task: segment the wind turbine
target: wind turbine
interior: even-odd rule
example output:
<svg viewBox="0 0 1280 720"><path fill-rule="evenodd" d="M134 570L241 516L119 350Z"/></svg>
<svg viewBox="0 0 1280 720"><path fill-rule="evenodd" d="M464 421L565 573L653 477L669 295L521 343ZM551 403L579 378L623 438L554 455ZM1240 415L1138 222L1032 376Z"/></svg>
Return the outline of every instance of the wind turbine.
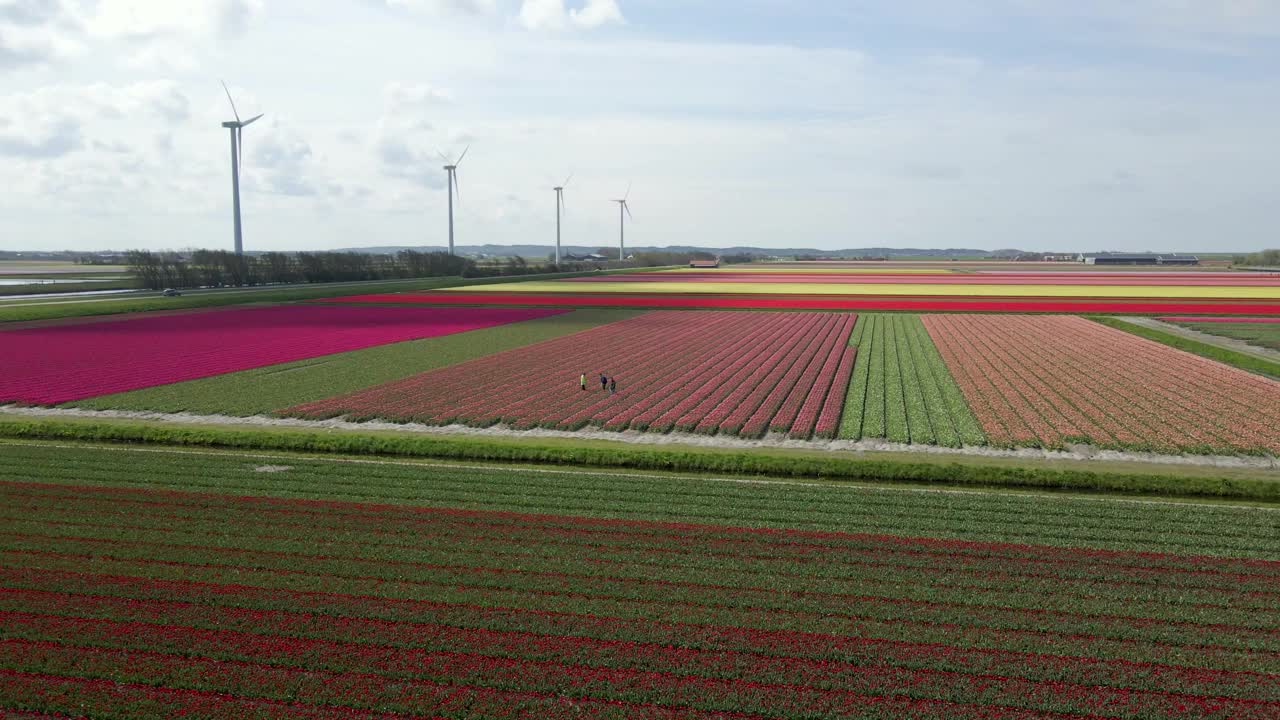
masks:
<svg viewBox="0 0 1280 720"><path fill-rule="evenodd" d="M245 121L241 120L229 90L224 81L222 83L236 119L232 121L223 122L222 127L230 129L231 145L233 204L234 241L235 255L243 256L243 243L241 219L239 179L239 172L242 161L242 153L243 149L242 136L243 128L257 121L263 114L258 115Z"/></svg>
<svg viewBox="0 0 1280 720"><path fill-rule="evenodd" d="M572 172L569 177L559 186L553 188L556 194L556 232L555 263L558 267L561 261L561 214L564 207L563 195L564 187L568 185L573 176Z"/></svg>
<svg viewBox="0 0 1280 720"><path fill-rule="evenodd" d="M446 163L443 168L447 173L448 205L449 242L448 251L450 255L454 255L454 220L453 203L455 188L460 198L460 190L458 186L456 172L458 166L469 150L469 144L455 161L450 161L448 157L438 151L437 152Z"/></svg>
<svg viewBox="0 0 1280 720"><path fill-rule="evenodd" d="M623 197L624 198L611 200L619 204L620 224L620 235L619 239L620 257L619 255L620 262L625 261L626 257L625 250L625 221L627 217L633 218L628 203L629 194L631 189L631 184L629 183L627 190Z"/></svg>

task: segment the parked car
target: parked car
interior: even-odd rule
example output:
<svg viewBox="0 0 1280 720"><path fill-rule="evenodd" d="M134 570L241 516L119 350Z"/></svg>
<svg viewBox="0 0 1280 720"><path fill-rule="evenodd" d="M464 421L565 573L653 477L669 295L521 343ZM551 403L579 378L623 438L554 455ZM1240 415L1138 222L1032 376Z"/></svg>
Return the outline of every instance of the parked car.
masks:
<svg viewBox="0 0 1280 720"><path fill-rule="evenodd" d="M168 288L162 291L162 295L165 297L174 297L181 296L181 292L179 290L172 288Z"/></svg>

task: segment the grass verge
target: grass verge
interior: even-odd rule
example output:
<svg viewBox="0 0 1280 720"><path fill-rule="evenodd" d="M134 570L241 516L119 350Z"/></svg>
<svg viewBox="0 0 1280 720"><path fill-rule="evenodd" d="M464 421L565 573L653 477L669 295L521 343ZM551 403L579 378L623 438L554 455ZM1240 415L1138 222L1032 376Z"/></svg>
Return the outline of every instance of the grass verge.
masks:
<svg viewBox="0 0 1280 720"><path fill-rule="evenodd" d="M1280 380L1280 363L1252 355L1220 347L1156 329L1133 324L1117 318L1098 316L1088 316L1089 320L1117 329L1244 370Z"/></svg>
<svg viewBox="0 0 1280 720"><path fill-rule="evenodd" d="M1031 461L1019 458L836 453L814 451L636 447L614 442L570 439L424 436L403 433L301 428L264 428L244 429L159 422L73 418L0 418L0 437L168 446L225 448L371 456L436 458L477 461L751 475L800 479L883 482L1114 493L1193 498L1211 498L1280 503L1280 474L1273 471L1122 463L1084 467L1084 461Z"/></svg>
<svg viewBox="0 0 1280 720"><path fill-rule="evenodd" d="M1171 324L1211 335L1241 341L1258 348L1280 351L1280 323L1220 322L1194 322L1178 321Z"/></svg>

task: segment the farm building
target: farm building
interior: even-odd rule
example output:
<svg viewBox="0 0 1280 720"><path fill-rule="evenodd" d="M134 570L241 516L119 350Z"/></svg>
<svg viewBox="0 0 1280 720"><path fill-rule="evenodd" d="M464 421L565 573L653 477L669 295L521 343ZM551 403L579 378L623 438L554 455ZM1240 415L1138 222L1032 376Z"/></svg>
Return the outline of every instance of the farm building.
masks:
<svg viewBox="0 0 1280 720"><path fill-rule="evenodd" d="M1192 255L1145 253L1116 253L1104 252L1100 253L1081 254L1077 257L1078 261L1086 264L1097 265L1199 265L1199 257Z"/></svg>
<svg viewBox="0 0 1280 720"><path fill-rule="evenodd" d="M689 266L691 268L714 269L719 267L719 258L712 260L703 260L695 259L690 261Z"/></svg>

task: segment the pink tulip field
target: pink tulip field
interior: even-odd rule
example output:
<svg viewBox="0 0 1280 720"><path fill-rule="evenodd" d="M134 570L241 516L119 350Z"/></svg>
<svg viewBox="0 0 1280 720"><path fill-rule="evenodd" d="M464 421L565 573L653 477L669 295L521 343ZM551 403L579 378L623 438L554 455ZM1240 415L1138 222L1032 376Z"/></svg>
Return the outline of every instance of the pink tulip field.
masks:
<svg viewBox="0 0 1280 720"><path fill-rule="evenodd" d="M847 344L855 319L853 314L660 311L356 392L290 408L286 414L312 418L342 416L444 425L455 423L484 426L502 423L518 429L542 427L572 430L594 425L607 430L677 431L757 437L772 430L796 438L835 437L856 350ZM616 393L600 385L601 374L618 381ZM579 389L581 375L587 375L586 390Z"/></svg>

